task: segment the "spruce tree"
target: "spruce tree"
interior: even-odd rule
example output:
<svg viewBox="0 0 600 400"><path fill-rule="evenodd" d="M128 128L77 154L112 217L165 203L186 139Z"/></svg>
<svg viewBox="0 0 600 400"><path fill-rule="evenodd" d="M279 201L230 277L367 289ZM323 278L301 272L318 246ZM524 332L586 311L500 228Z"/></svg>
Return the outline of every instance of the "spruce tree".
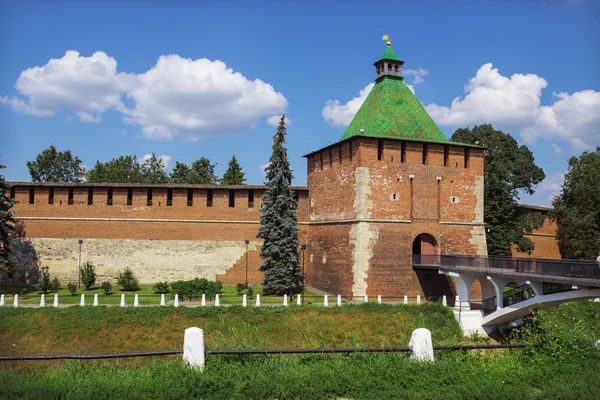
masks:
<svg viewBox="0 0 600 400"><path fill-rule="evenodd" d="M16 202L8 196L8 188L5 182L4 176L0 174L0 272L6 273L10 276L12 264L11 259L10 242L16 231L15 225L16 221L10 210ZM6 167L0 164L0 170Z"/></svg>
<svg viewBox="0 0 600 400"><path fill-rule="evenodd" d="M282 115L274 140L269 165L266 169L267 189L263 197L263 206L258 237L264 240L260 253L263 263L258 269L264 272L263 293L267 295L283 295L297 290L300 282L303 278L301 269L298 260L298 241L296 209L297 205L291 185L292 175L286 149L284 146L286 133L284 118Z"/></svg>
<svg viewBox="0 0 600 400"><path fill-rule="evenodd" d="M224 174L222 178L220 183L224 185L240 185L244 184L246 180L244 177L245 173L244 173L235 156L233 155L228 165L229 165L227 170Z"/></svg>

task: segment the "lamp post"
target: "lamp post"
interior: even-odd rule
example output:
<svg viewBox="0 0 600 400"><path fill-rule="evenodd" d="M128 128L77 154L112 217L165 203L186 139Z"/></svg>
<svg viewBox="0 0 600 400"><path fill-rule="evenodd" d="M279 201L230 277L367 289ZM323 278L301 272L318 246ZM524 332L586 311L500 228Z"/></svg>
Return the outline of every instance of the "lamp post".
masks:
<svg viewBox="0 0 600 400"><path fill-rule="evenodd" d="M83 240L81 239L80 238L78 242L79 244L79 252L78 271L78 287L80 287L81 279L81 256Z"/></svg>
<svg viewBox="0 0 600 400"><path fill-rule="evenodd" d="M245 288L248 289L248 250L249 240L245 240L246 250L245 256L246 260L246 269Z"/></svg>
<svg viewBox="0 0 600 400"><path fill-rule="evenodd" d="M48 273L49 267L47 266L40 268L42 274L43 290L44 294L46 294L47 289Z"/></svg>
<svg viewBox="0 0 600 400"><path fill-rule="evenodd" d="M302 263L303 281L303 286L305 286L305 282L306 278L305 273L305 251L307 246L305 242L304 244L301 245L302 255Z"/></svg>

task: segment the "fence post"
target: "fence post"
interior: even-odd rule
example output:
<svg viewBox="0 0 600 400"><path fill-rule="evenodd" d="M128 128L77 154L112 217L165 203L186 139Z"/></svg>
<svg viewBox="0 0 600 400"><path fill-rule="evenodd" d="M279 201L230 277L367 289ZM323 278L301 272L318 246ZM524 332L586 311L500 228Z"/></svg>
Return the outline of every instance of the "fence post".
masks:
<svg viewBox="0 0 600 400"><path fill-rule="evenodd" d="M377 302L378 304L382 304L382 299L381 295L378 295L377 298Z"/></svg>
<svg viewBox="0 0 600 400"><path fill-rule="evenodd" d="M18 294L15 294L14 297L13 303L13 307L18 307L19 305Z"/></svg>
<svg viewBox="0 0 600 400"><path fill-rule="evenodd" d="M301 294L298 294L297 297L297 304L298 306L302 305L302 303Z"/></svg>
<svg viewBox="0 0 600 400"><path fill-rule="evenodd" d="M81 307L85 306L85 295L83 294L81 294L80 305L81 306L83 306Z"/></svg>
<svg viewBox="0 0 600 400"><path fill-rule="evenodd" d="M434 361L433 348L431 338L431 333L428 329L424 328L418 328L413 331L409 345L411 349L411 358L416 360L423 361Z"/></svg>
<svg viewBox="0 0 600 400"><path fill-rule="evenodd" d="M59 299L58 294L55 294L54 297L53 306L55 307L59 307Z"/></svg>
<svg viewBox="0 0 600 400"><path fill-rule="evenodd" d="M5 296L6 295L2 294L0 296L0 306L3 306L1 307L5 306Z"/></svg>
<svg viewBox="0 0 600 400"><path fill-rule="evenodd" d="M260 298L260 294L257 294L256 297L256 307L260 307L261 305Z"/></svg>
<svg viewBox="0 0 600 400"><path fill-rule="evenodd" d="M443 295L442 300L442 304L443 306L447 306L447 299L446 295Z"/></svg>
<svg viewBox="0 0 600 400"><path fill-rule="evenodd" d="M417 295L417 305L420 305L421 303L421 299L420 295Z"/></svg>
<svg viewBox="0 0 600 400"><path fill-rule="evenodd" d="M123 293L121 296L120 305L121 307L125 307L125 296Z"/></svg>
<svg viewBox="0 0 600 400"><path fill-rule="evenodd" d="M328 296L326 295L324 295L324 307L328 307Z"/></svg>
<svg viewBox="0 0 600 400"><path fill-rule="evenodd" d="M243 294L242 302L242 306L245 307L247 306L247 298L246 294Z"/></svg>
<svg viewBox="0 0 600 400"><path fill-rule="evenodd" d="M179 307L179 299L178 294L175 294L174 303L174 307Z"/></svg>
<svg viewBox="0 0 600 400"><path fill-rule="evenodd" d="M406 295L404 295L403 302L404 305L407 305L408 303L408 296Z"/></svg>
<svg viewBox="0 0 600 400"><path fill-rule="evenodd" d="M42 294L40 300L40 307L44 307L46 306L45 295L46 294Z"/></svg>
<svg viewBox="0 0 600 400"><path fill-rule="evenodd" d="M368 296L366 295L364 295L364 303L368 303Z"/></svg>
<svg viewBox="0 0 600 400"><path fill-rule="evenodd" d="M205 364L205 351L203 331L202 329L195 327L190 327L185 330L184 339L183 360L189 367L196 368L202 371Z"/></svg>
<svg viewBox="0 0 600 400"><path fill-rule="evenodd" d="M201 306L206 306L206 296L203 292L201 302Z"/></svg>
<svg viewBox="0 0 600 400"><path fill-rule="evenodd" d="M283 306L288 306L288 299L287 294L284 294L283 301Z"/></svg>
<svg viewBox="0 0 600 400"><path fill-rule="evenodd" d="M134 307L139 307L139 299L138 294L135 294L134 297Z"/></svg>
<svg viewBox="0 0 600 400"><path fill-rule="evenodd" d="M221 295L217 294L215 296L215 302L214 306L219 307L220 305L220 296Z"/></svg>
<svg viewBox="0 0 600 400"><path fill-rule="evenodd" d="M98 304L98 294L94 294L93 305L94 306L98 306L99 302Z"/></svg>
<svg viewBox="0 0 600 400"><path fill-rule="evenodd" d="M166 305L165 298L165 294L161 294L161 300L160 304L161 306L165 306Z"/></svg>
<svg viewBox="0 0 600 400"><path fill-rule="evenodd" d="M341 295L338 294L337 297L337 306L341 306L342 304L341 299Z"/></svg>

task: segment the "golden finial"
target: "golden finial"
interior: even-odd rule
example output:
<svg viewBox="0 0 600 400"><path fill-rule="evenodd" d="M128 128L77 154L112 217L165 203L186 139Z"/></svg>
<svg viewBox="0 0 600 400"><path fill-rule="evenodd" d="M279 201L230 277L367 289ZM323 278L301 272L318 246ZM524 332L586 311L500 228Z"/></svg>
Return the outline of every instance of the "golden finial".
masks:
<svg viewBox="0 0 600 400"><path fill-rule="evenodd" d="M386 47L391 47L391 40L390 42L389 37L386 33L384 36L383 34L382 40L383 40L387 41L386 45L388 46Z"/></svg>

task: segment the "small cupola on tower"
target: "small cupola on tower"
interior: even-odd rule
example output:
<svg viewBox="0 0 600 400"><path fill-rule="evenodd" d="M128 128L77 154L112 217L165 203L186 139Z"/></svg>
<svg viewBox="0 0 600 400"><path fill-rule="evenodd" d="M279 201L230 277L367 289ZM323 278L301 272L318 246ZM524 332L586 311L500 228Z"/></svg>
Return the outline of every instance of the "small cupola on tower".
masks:
<svg viewBox="0 0 600 400"><path fill-rule="evenodd" d="M387 41L386 45L386 49L382 56L380 60L373 64L376 68L376 80L377 80L385 76L389 76L393 77L402 78L402 68L404 61L399 60L394 52L391 47L391 43L389 39L388 35L384 35L382 39Z"/></svg>

